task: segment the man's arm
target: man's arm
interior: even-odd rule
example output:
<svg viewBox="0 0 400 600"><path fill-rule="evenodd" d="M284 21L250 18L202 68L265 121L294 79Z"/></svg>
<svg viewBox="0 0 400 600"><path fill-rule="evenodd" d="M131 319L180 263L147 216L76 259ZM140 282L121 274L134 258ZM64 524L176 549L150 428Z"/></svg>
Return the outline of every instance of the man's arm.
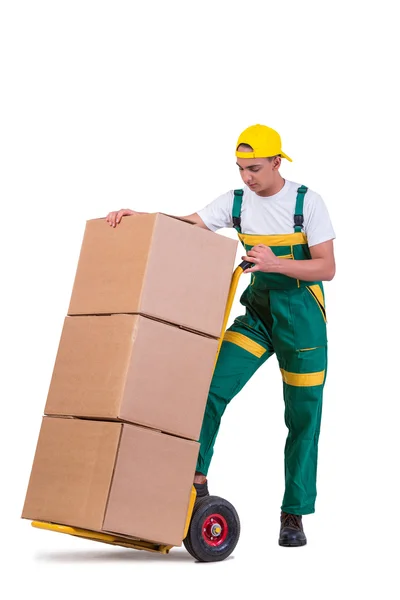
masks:
<svg viewBox="0 0 400 600"><path fill-rule="evenodd" d="M297 279L305 281L328 281L333 279L336 270L335 263L333 245L333 239L310 247L311 260L295 260L281 259L275 256L270 248L261 244L253 247L243 259L254 263L255 266L243 272L251 272L260 271L264 272L279 273Z"/></svg>
<svg viewBox="0 0 400 600"><path fill-rule="evenodd" d="M144 212L134 211L130 209L121 209L118 211L113 211L108 214L106 218L106 222L108 222L110 226L114 227L120 223L121 219L125 216L137 215L142 214L150 214ZM192 214L187 216L179 217L177 218L185 219L193 222L197 226L209 230L209 229L197 213Z"/></svg>
<svg viewBox="0 0 400 600"><path fill-rule="evenodd" d="M197 213L193 213L193 214L187 216L179 217L180 218L194 222L195 225L207 230L210 230L205 224L203 220L201 218Z"/></svg>
<svg viewBox="0 0 400 600"><path fill-rule="evenodd" d="M311 260L291 260L279 259L279 272L293 278L305 281L328 281L333 279L336 270L333 246L333 239L311 247L310 246Z"/></svg>
<svg viewBox="0 0 400 600"><path fill-rule="evenodd" d="M214 231L226 227L232 227L232 215L233 193L232 191L220 196L199 211L189 215L177 217L191 221L197 226L207 230ZM121 210L111 212L107 215L106 220L110 226L114 227L120 223L121 219L125 216L140 214L149 214L127 209L119 209Z"/></svg>

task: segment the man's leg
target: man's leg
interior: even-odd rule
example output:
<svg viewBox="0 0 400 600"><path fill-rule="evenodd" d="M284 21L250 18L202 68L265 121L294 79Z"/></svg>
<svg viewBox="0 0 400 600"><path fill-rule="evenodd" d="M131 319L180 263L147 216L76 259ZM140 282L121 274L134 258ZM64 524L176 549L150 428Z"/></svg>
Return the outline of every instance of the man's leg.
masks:
<svg viewBox="0 0 400 600"><path fill-rule="evenodd" d="M243 387L260 366L273 354L272 348L268 334L260 323L255 323L253 319L248 314L235 320L234 324L226 331L214 373L210 388L200 436L200 447L197 465L195 483L204 483L212 457L214 445L220 425L221 418L229 402Z"/></svg>
<svg viewBox="0 0 400 600"><path fill-rule="evenodd" d="M281 508L283 512L295 515L303 515L315 512L317 464L323 393L323 389L326 377L327 359L327 347L318 347L313 349L298 350L283 356L279 354L278 359L282 374L285 406L285 423L289 430L285 447L285 491Z"/></svg>

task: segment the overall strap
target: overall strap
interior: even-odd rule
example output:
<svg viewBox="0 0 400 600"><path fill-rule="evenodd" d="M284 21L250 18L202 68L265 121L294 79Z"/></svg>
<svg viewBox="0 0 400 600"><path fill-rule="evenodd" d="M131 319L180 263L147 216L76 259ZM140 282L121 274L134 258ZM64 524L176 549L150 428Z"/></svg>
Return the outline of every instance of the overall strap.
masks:
<svg viewBox="0 0 400 600"><path fill-rule="evenodd" d="M234 190L234 197L232 213L233 222L233 226L239 234L241 231L241 211L243 196L243 189Z"/></svg>
<svg viewBox="0 0 400 600"><path fill-rule="evenodd" d="M301 232L304 220L303 211L304 197L308 189L306 186L302 185L297 190L297 194L295 210L294 219L294 232Z"/></svg>

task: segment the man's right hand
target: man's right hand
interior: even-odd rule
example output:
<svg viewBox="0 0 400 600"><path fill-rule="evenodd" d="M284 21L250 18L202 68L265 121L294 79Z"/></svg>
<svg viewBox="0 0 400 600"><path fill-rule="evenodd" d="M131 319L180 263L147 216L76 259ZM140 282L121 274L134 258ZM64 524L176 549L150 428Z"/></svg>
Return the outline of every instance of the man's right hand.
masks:
<svg viewBox="0 0 400 600"><path fill-rule="evenodd" d="M106 220L109 224L110 226L114 227L118 224L120 223L122 217L131 215L148 214L142 212L134 211L130 209L120 209L119 211L115 211L111 212L107 215Z"/></svg>

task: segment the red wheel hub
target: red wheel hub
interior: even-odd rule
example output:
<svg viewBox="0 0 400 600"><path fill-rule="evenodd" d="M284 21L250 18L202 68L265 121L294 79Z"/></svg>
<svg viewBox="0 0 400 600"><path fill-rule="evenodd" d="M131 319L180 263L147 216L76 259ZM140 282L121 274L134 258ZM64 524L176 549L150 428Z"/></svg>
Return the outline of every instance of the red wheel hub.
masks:
<svg viewBox="0 0 400 600"><path fill-rule="evenodd" d="M223 516L219 514L212 514L207 517L204 522L202 528L202 534L203 538L208 545L213 546L220 546L225 540L228 534L228 526L227 522Z"/></svg>

